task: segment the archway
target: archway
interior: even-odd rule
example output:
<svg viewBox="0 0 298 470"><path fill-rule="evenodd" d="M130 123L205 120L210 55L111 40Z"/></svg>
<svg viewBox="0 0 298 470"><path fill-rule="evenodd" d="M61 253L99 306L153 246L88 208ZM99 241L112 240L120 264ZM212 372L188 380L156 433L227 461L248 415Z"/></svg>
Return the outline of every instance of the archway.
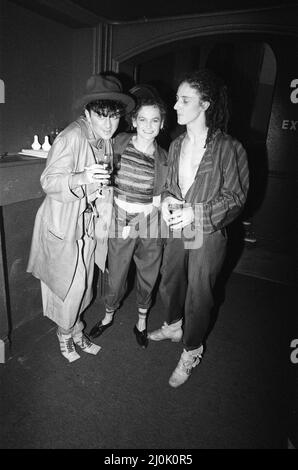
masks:
<svg viewBox="0 0 298 470"><path fill-rule="evenodd" d="M230 132L245 144L255 139L265 141L270 115L276 72L276 60L271 46L262 39L256 39L250 35L238 34L225 34L180 40L170 44L165 44L137 55L121 63L119 67L119 73L128 75L136 83L150 83L158 88L162 96L169 106L170 118L168 131L171 139L182 131L175 123L176 117L171 111L175 98L176 88L180 78L186 73L201 67L207 67L212 69L222 77L228 86L231 98L232 109L230 127Z"/></svg>

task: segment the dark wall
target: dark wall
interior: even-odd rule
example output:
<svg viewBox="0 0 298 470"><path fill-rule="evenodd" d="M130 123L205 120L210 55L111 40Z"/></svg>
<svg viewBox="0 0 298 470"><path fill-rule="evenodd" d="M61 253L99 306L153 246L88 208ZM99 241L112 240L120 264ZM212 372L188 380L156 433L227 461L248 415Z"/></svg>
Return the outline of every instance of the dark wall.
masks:
<svg viewBox="0 0 298 470"><path fill-rule="evenodd" d="M1 46L3 43L3 31L2 22L1 18L3 18L3 5L1 1L0 3L0 79L3 80L3 47ZM4 104L0 102L0 156L3 152L3 110Z"/></svg>
<svg viewBox="0 0 298 470"><path fill-rule="evenodd" d="M275 55L277 64L277 72L271 112L266 143L266 156L261 154L261 158L267 158L267 179L264 183L264 191L262 203L257 209L254 215L254 222L258 236L262 239L267 239L274 249L292 254L297 246L297 236L295 230L296 209L295 198L295 186L297 179L298 118L298 103L291 102L291 94L294 90L291 86L291 82L298 77L298 45L291 37L274 39L269 42Z"/></svg>
<svg viewBox="0 0 298 470"><path fill-rule="evenodd" d="M0 106L0 152L16 152L24 148L30 148L33 141L33 135L38 134L42 144L45 136L49 134L56 128L63 128L72 120L73 116L71 109L74 95L79 89L80 80L85 86L85 80L92 72L92 32L88 28L82 32L47 19L26 9L4 0L2 3L1 28L2 40L0 44L0 78L4 79L6 86L6 102Z"/></svg>
<svg viewBox="0 0 298 470"><path fill-rule="evenodd" d="M42 309L40 287L40 282L30 274L26 273L26 269L28 261L28 256L31 243L33 225L36 212L43 199L39 198L4 206L3 211L3 218L5 235L6 255L7 266L9 285L10 311L10 323L12 330L12 340L14 330L22 324L42 313Z"/></svg>
<svg viewBox="0 0 298 470"><path fill-rule="evenodd" d="M76 30L40 16L11 2L0 0L0 78L6 82L6 99L4 104L0 104L0 155L5 152L16 153L23 148L31 148L34 134L39 134L41 144L45 135L49 134L56 128L63 128L76 116L72 110L72 104L75 98L83 92L87 78L93 73L93 35L92 28ZM12 335L19 325L42 313L40 290L39 282L31 275L26 273L26 269L35 215L42 200L38 189L31 199L28 195L32 188L40 187L39 180L42 169L31 171L31 166L24 167L18 176L24 193L15 203L7 203L9 192L15 193L13 186L14 174L7 169L0 165L0 175L4 183L0 185L0 200L5 195L5 203L1 209L1 247L3 247L5 260L5 275L8 279L9 299L9 324ZM5 286L2 278L0 289L4 292Z"/></svg>
<svg viewBox="0 0 298 470"><path fill-rule="evenodd" d="M267 141L268 149L270 155L269 162L269 169L273 171L287 172L293 174L297 169L297 155L298 133L297 118L298 120L298 81L295 87L291 86L291 82L298 79L298 48L297 41L290 38L286 39L273 40L271 43L277 60L277 77L273 103ZM292 127L292 121L296 121L296 125Z"/></svg>
<svg viewBox="0 0 298 470"><path fill-rule="evenodd" d="M3 58L1 75L6 85L6 103L2 105L3 119L2 128L3 150L11 152L15 152L25 148L30 148L34 134L38 134L43 142L45 135L50 133L53 128L64 125L69 119L69 109L72 96L72 34L69 28L59 25L10 2L4 2L4 14L2 19L3 35L3 41L1 45Z"/></svg>

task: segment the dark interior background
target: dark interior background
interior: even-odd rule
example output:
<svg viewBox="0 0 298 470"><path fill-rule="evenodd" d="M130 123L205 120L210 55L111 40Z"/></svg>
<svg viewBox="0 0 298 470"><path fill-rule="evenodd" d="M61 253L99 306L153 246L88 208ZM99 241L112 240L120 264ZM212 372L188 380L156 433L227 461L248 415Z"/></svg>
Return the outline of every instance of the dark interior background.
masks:
<svg viewBox="0 0 298 470"><path fill-rule="evenodd" d="M298 77L298 56L297 35L278 34L269 30L256 34L252 23L252 32L232 32L228 34L212 34L163 44L120 63L120 73L126 90L135 83L154 84L170 108L168 126L160 140L165 147L184 129L177 125L173 107L178 80L185 72L208 65L224 78L230 92L231 108L230 133L240 140L247 149L251 175L251 185L245 215L252 218L257 243L236 254L249 253L249 271L255 274L254 265L284 260L290 272L287 282L293 286L297 285L295 266L297 247L297 129L291 127L291 123L297 121L297 103L291 101L291 82ZM298 3L272 0L238 2L234 1L214 1L152 2L144 5L137 1L129 1L129 8L124 2L88 0L0 0L0 77L5 83L5 104L0 104L0 156L6 153L16 154L23 148L30 148L35 133L42 139L47 135L52 135L56 128L62 129L75 117L72 110L73 100L85 86L85 79L94 71L94 27L100 23L112 26L122 22L130 22L132 33L135 22L141 24L165 17L174 22L176 17L234 10L244 11L255 6L261 12L269 6L278 11L281 6L293 5ZM42 313L39 282L25 271L30 246L34 217L43 197L30 181L30 177L38 184L37 174L20 174L16 177L17 187L23 184L26 175L30 195L25 201L15 199L0 210L1 246L4 256L0 264L10 302L8 306L9 332L11 339L18 328ZM9 179L2 178L0 190L14 191ZM2 300L4 295L1 289L0 296L0 308L4 311ZM297 336L294 321L292 339ZM290 20L297 26L297 17ZM286 17L286 7L280 13ZM0 177L5 171L0 167ZM291 312L280 312L285 315Z"/></svg>

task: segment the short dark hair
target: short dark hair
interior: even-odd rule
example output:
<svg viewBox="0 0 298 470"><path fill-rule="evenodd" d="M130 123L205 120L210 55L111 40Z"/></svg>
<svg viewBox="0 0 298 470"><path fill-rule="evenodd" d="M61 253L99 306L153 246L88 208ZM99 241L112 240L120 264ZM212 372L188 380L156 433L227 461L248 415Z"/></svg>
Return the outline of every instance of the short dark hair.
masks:
<svg viewBox="0 0 298 470"><path fill-rule="evenodd" d="M85 109L89 111L87 112L93 111L100 116L115 116L120 117L125 114L125 106L121 101L111 100L105 100L99 99L101 100L95 100L91 102L88 103L85 107Z"/></svg>
<svg viewBox="0 0 298 470"><path fill-rule="evenodd" d="M216 130L219 129L226 133L229 119L228 99L227 88L224 84L221 78L212 71L208 69L200 69L184 76L180 81L180 84L187 83L199 93L203 101L207 101L211 104L206 111L206 124L208 128L208 133L206 143L207 144Z"/></svg>

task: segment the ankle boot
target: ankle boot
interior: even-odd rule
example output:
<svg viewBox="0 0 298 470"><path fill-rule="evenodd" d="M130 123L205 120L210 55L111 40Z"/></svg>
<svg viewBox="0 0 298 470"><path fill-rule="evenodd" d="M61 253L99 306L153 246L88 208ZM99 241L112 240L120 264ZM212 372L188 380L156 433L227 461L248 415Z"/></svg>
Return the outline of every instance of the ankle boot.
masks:
<svg viewBox="0 0 298 470"><path fill-rule="evenodd" d="M169 386L176 388L186 382L192 373L192 369L200 363L202 358L203 350L203 346L201 346L195 350L187 351L184 349L177 366L173 372L169 380Z"/></svg>
<svg viewBox="0 0 298 470"><path fill-rule="evenodd" d="M174 324L168 325L165 321L161 328L154 331L150 333L148 333L148 338L151 340L155 341L159 341L167 339L169 339L173 342L177 342L181 341L183 334L182 327L181 329L182 321L180 320Z"/></svg>
<svg viewBox="0 0 298 470"><path fill-rule="evenodd" d="M79 347L85 352L93 355L97 355L101 348L101 347L91 342L89 338L82 332L81 332L76 335L73 336L73 340L75 344Z"/></svg>
<svg viewBox="0 0 298 470"><path fill-rule="evenodd" d="M58 332L57 331L57 336L59 341L61 353L69 362L73 362L80 358L80 355L76 352L74 342L71 334L62 334Z"/></svg>

